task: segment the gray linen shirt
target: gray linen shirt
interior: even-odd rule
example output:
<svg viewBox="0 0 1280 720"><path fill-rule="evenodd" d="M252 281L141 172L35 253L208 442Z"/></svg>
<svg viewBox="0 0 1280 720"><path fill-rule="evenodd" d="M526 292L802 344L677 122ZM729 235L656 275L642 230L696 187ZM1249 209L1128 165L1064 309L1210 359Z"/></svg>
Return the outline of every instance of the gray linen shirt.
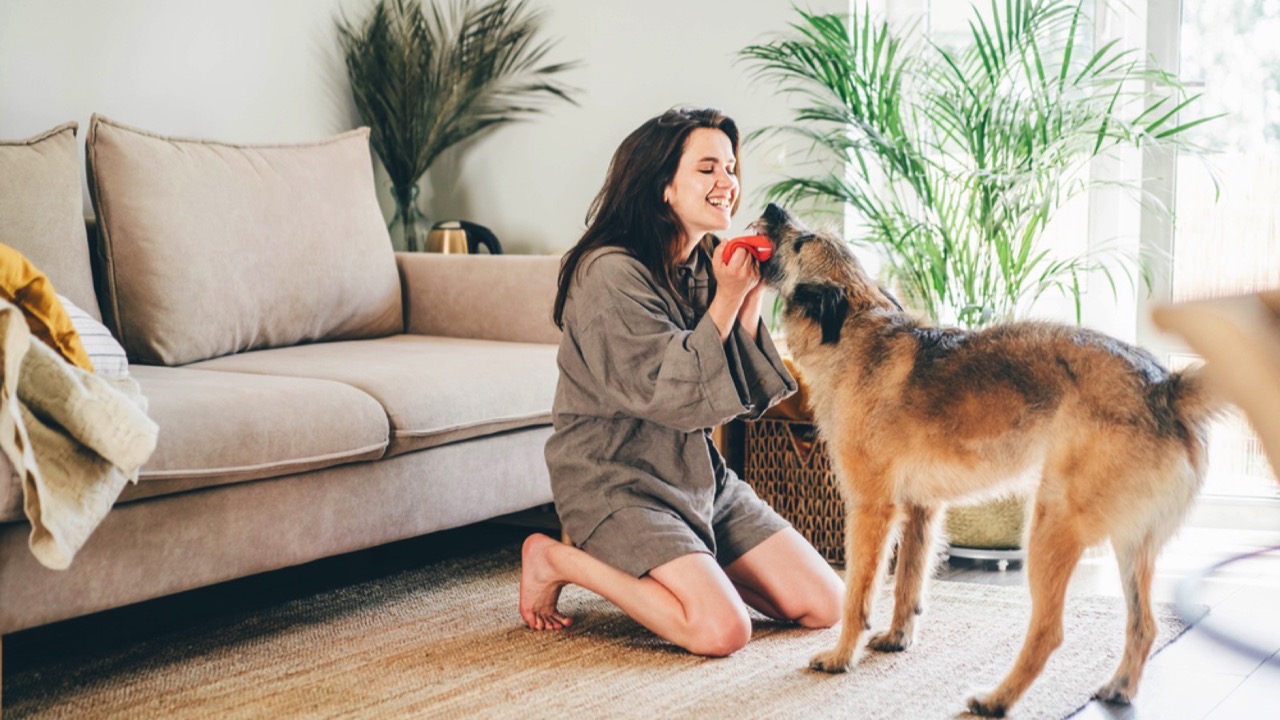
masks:
<svg viewBox="0 0 1280 720"><path fill-rule="evenodd" d="M753 419L797 388L762 323L755 342L737 324L725 343L706 310L715 291L709 257L699 247L690 262L678 268L676 286L682 286L689 304L683 306L637 259L619 248L602 248L585 255L571 284L563 314L563 335L558 354L560 375L553 406L554 433L544 448L555 501L563 526L575 543L583 541L613 512L628 507L657 508L678 514L694 527L710 527L717 490L729 482L740 482L711 441L710 428L736 418Z"/></svg>

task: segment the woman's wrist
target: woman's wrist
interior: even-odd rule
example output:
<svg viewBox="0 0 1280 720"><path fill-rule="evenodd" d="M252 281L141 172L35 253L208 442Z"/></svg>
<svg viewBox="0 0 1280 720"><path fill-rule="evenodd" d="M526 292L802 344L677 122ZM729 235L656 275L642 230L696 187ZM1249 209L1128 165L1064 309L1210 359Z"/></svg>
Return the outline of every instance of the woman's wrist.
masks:
<svg viewBox="0 0 1280 720"><path fill-rule="evenodd" d="M753 341L757 338L760 321L760 311L759 304L748 301L743 304L738 316L738 323Z"/></svg>
<svg viewBox="0 0 1280 720"><path fill-rule="evenodd" d="M739 317L743 302L741 298L735 299L727 294L716 294L707 310L707 314L717 327L722 342L727 341Z"/></svg>
<svg viewBox="0 0 1280 720"><path fill-rule="evenodd" d="M748 293L743 301L738 314L738 322L753 341L757 338L763 301L763 288L760 284Z"/></svg>

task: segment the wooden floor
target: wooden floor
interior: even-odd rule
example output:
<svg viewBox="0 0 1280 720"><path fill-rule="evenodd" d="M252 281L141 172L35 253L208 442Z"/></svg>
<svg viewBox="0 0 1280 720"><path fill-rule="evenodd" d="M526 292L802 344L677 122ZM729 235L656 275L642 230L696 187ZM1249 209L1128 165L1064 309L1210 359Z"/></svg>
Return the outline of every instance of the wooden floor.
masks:
<svg viewBox="0 0 1280 720"><path fill-rule="evenodd" d="M1280 552L1270 552L1223 568L1205 580L1193 599L1212 608L1204 624L1260 645L1268 658L1249 656L1229 649L1196 627L1150 660L1134 705L1124 707L1093 702L1073 717L1077 720L1148 718L1176 720L1236 720L1280 718ZM1200 570L1235 555L1280 544L1280 531L1267 533L1186 528L1168 546L1158 562L1154 599L1171 602L1180 583ZM1120 595L1120 582L1113 558L1104 548L1091 551L1073 577L1070 593ZM971 561L953 560L940 569L937 580L991 584L1025 584L1021 568L1000 572L991 565L979 565Z"/></svg>

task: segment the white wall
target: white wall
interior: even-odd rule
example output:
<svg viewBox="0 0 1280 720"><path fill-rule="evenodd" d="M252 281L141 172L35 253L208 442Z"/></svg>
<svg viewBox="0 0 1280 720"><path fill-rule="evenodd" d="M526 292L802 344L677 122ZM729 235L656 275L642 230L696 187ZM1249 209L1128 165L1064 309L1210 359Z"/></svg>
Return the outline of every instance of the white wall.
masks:
<svg viewBox="0 0 1280 720"><path fill-rule="evenodd" d="M85 126L92 112L163 133L198 135L239 142L310 140L351 127L356 119L333 34L335 14L344 7L357 9L363 2L343 0L0 0L0 135L7 137L36 132L71 118Z"/></svg>
<svg viewBox="0 0 1280 720"><path fill-rule="evenodd" d="M760 126L786 121L785 106L773 89L752 84L747 66L735 63L738 50L785 28L794 16L788 0L646 0L543 0L549 34L563 39L557 49L558 59L581 58L586 64L569 79L584 90L579 107L559 107L553 116L506 129L445 161L431 172L432 210L458 213L493 224L504 241L519 247L561 250L574 242L583 230L585 212L603 180L610 157L622 139L646 119L676 105L714 106L734 117L744 134ZM743 160L746 195L735 228L739 229L760 213L759 190L778 162L748 148Z"/></svg>
<svg viewBox="0 0 1280 720"><path fill-rule="evenodd" d="M0 0L0 139L24 138L72 118L81 123L81 137L93 112L156 132L242 142L305 141L359 125L337 46L333 22L340 12L360 18L372 0ZM546 38L560 38L551 61L582 60L583 66L564 78L582 91L579 106L559 105L530 122L501 129L445 155L429 173L424 206L432 219L462 217L491 226L509 249L516 252L560 252L581 234L586 209L602 181L611 154L623 137L647 118L678 104L719 107L734 117L744 131L786 120L783 103L772 89L751 83L746 66L734 64L738 49L784 29L794 15L789 0L529 0L532 7L543 10ZM758 189L783 160L749 149L743 160L747 188L736 230L760 212ZM847 0L816 0L810 7L847 8Z"/></svg>

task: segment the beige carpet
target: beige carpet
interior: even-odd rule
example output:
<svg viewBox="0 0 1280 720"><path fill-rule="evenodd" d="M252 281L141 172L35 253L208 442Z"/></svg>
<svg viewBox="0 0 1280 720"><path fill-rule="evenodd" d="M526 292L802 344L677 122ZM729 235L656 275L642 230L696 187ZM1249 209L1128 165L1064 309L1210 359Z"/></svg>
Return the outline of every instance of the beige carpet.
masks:
<svg viewBox="0 0 1280 720"><path fill-rule="evenodd" d="M191 629L119 647L117 652L10 674L3 689L5 718L157 717L260 718L313 717L657 718L954 718L970 690L992 686L1013 662L1030 608L1025 588L934 582L918 643L908 653L868 655L849 675L828 676L805 670L809 656L834 641L836 630L806 631L759 621L750 646L728 659L698 659L658 640L597 597L573 587L565 593L561 608L578 618L573 630L539 634L523 628L517 614L518 555L511 550L454 560L214 622L191 618ZM1123 618L1118 598L1076 597L1068 602L1067 640L1013 714L1018 718L1061 718L1075 712L1110 675L1122 646ZM1161 607L1159 648L1185 629L1169 608ZM883 627L890 603L881 601L876 627Z"/></svg>

